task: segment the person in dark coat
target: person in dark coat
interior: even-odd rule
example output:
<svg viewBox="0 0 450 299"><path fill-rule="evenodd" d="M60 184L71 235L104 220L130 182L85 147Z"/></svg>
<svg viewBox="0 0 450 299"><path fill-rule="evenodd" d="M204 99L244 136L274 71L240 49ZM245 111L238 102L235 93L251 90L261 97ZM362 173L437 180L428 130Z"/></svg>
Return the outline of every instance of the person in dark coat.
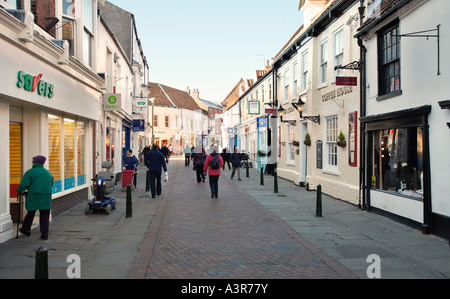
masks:
<svg viewBox="0 0 450 299"><path fill-rule="evenodd" d="M165 162L168 163L169 151L169 150L166 145L163 145L161 149L161 151L165 158Z"/></svg>
<svg viewBox="0 0 450 299"><path fill-rule="evenodd" d="M160 196L162 192L161 179L161 172L163 168L165 172L167 172L167 168L164 155L159 151L157 145L152 145L152 150L147 153L145 157L144 162L148 169L150 176L150 186L151 190L152 198L156 198L156 195Z"/></svg>
<svg viewBox="0 0 450 299"><path fill-rule="evenodd" d="M23 235L30 236L31 234L31 228L36 211L40 211L39 215L40 230L42 239L47 240L49 232L49 224L50 212L52 205L52 188L54 179L50 172L43 166L46 160L44 156L34 156L32 163L33 163L32 168L25 173L17 189L18 194L25 194L26 199L25 202L25 207L28 212L24 219L23 225L19 230ZM26 189L29 191L25 193Z"/></svg>
<svg viewBox="0 0 450 299"><path fill-rule="evenodd" d="M231 169L230 162L230 153L226 150L228 149L224 148L221 154L222 160L223 158L224 164L223 169L225 169L225 163L227 163L229 170Z"/></svg>
<svg viewBox="0 0 450 299"><path fill-rule="evenodd" d="M203 170L204 164L207 156L206 155L203 147L200 148L202 149L199 148L192 154L194 167L196 172L197 178L197 182L200 183L201 181L205 182L205 176Z"/></svg>
<svg viewBox="0 0 450 299"><path fill-rule="evenodd" d="M239 152L238 148L236 147L234 147L234 153L232 153L230 158L232 165L233 169L231 174L231 178L232 180L234 176L237 169L238 179L240 181L241 181L240 174L240 168L242 159L242 155Z"/></svg>
<svg viewBox="0 0 450 299"><path fill-rule="evenodd" d="M132 150L128 148L127 153L123 160L123 168L127 170L134 170L133 179L133 184L136 188L137 186L137 169L139 165L139 162L135 155L132 154Z"/></svg>

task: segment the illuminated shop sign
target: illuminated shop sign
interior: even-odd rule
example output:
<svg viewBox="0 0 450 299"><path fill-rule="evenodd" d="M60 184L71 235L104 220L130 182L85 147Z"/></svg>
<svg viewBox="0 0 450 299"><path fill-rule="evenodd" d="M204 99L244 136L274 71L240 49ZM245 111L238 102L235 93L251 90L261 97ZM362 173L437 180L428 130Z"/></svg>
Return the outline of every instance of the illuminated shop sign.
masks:
<svg viewBox="0 0 450 299"><path fill-rule="evenodd" d="M34 76L27 74L22 71L18 71L18 80L16 85L20 88L22 88L30 92L37 92L41 96L52 98L54 95L54 85L47 82L41 79L43 75L39 74L38 76Z"/></svg>

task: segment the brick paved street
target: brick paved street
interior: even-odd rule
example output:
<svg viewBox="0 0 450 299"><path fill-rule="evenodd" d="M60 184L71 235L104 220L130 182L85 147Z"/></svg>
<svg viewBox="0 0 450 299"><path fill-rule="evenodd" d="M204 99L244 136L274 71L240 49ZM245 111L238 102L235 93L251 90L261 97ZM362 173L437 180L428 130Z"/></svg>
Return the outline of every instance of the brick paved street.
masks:
<svg viewBox="0 0 450 299"><path fill-rule="evenodd" d="M172 160L176 165L170 177L170 181L165 191L131 273L131 278L219 278L223 279L248 278L266 279L311 278L350 278L354 277L348 270L313 246L282 221L242 191L235 182L230 180L230 170L223 171L219 181L219 199L211 199L208 179L203 183L197 183L191 166L186 168L181 160Z"/></svg>

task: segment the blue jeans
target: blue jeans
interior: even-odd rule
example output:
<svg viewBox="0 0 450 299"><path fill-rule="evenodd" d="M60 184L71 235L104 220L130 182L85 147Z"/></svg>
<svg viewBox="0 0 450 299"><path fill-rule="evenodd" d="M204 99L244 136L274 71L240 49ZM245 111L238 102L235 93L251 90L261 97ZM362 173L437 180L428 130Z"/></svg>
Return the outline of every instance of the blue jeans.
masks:
<svg viewBox="0 0 450 299"><path fill-rule="evenodd" d="M209 175L209 185L210 183L211 194L215 196L217 199L218 195L218 185L219 175Z"/></svg>

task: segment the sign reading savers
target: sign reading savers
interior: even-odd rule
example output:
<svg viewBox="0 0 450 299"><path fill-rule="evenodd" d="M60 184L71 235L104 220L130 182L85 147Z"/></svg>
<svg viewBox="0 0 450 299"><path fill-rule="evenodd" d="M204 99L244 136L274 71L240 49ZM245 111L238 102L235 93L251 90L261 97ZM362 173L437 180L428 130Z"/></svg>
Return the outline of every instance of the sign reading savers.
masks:
<svg viewBox="0 0 450 299"><path fill-rule="evenodd" d="M41 79L43 75L39 74L38 76L34 76L27 74L22 71L18 71L18 80L16 85L20 88L22 88L30 92L35 92L36 90L38 94L45 97L52 98L54 95L54 85L46 82Z"/></svg>

